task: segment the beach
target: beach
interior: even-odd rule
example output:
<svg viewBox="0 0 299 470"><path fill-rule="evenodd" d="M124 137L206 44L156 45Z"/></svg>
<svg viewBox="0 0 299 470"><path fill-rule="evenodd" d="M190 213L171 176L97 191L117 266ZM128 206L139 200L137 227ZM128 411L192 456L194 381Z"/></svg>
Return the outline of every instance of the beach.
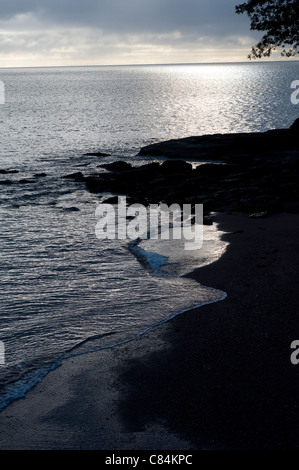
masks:
<svg viewBox="0 0 299 470"><path fill-rule="evenodd" d="M212 215L228 244L225 252L216 262L197 269L188 275L204 285L225 291L228 295L225 300L188 311L155 328L133 341L116 347L64 360L60 367L50 373L22 399L12 402L0 415L0 449L53 450L59 449L82 450L193 450L298 449L297 425L298 421L298 365L292 365L290 344L298 338L298 242L297 231L299 215L290 211L278 211L254 218L245 213L225 210Z"/></svg>

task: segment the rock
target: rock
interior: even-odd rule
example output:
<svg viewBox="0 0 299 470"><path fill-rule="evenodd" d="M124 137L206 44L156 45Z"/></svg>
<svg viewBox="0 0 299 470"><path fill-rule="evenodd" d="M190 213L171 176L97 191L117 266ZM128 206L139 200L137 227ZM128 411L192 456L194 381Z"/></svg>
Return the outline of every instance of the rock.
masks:
<svg viewBox="0 0 299 470"><path fill-rule="evenodd" d="M83 176L82 172L76 172L71 174L70 174L60 177L63 178L68 179L72 179L80 181L82 180L82 181L84 180L84 176Z"/></svg>
<svg viewBox="0 0 299 470"><path fill-rule="evenodd" d="M212 217L207 215L208 216L204 216L203 219L203 225L209 226L213 225L213 219Z"/></svg>
<svg viewBox="0 0 299 470"><path fill-rule="evenodd" d="M297 118L294 122L290 127L290 128L293 132L296 131L294 132L299 132L299 118Z"/></svg>
<svg viewBox="0 0 299 470"><path fill-rule="evenodd" d="M119 199L118 196L114 196L110 197L103 201L104 204L117 204L119 203Z"/></svg>
<svg viewBox="0 0 299 470"><path fill-rule="evenodd" d="M203 204L203 207L204 213L207 213L214 209L215 203L214 199L208 198L210 199L204 198L201 203Z"/></svg>
<svg viewBox="0 0 299 470"><path fill-rule="evenodd" d="M131 167L123 161L104 166L112 171L84 178L88 190L94 193L124 194L135 202L153 204L164 202L169 205L176 203L182 205L186 203L202 203L204 207L204 216L209 216L212 211L241 211L251 215L280 210L298 211L298 174L299 170L297 133L288 128L264 133L235 134L195 137L168 142L165 148L171 148L171 157L162 163L156 162L144 164L139 167ZM213 150L215 159L217 147L224 155L222 162L206 162L195 169L185 159L191 155L197 145L206 153ZM180 149L185 149L186 145L192 152L181 153ZM213 220L206 218L205 223L210 224ZM116 198L106 202L118 203ZM175 154L182 158L172 159Z"/></svg>
<svg viewBox="0 0 299 470"><path fill-rule="evenodd" d="M213 160L226 161L236 158L240 160L245 159L259 158L268 156L269 152L277 153L277 150L298 150L298 140L294 138L294 131L298 129L297 119L290 129L276 129L263 132L242 133L220 134L197 136L193 136L180 139L174 139L149 145L141 148L138 155L164 156L170 158L176 158L192 160Z"/></svg>
<svg viewBox="0 0 299 470"><path fill-rule="evenodd" d="M138 167L136 167L132 168L132 172L131 174L138 178L147 178L155 174L158 174L161 166L158 162L152 162L154 163L145 164Z"/></svg>
<svg viewBox="0 0 299 470"><path fill-rule="evenodd" d="M67 207L69 208L64 208L65 211L71 212L75 212L80 211L80 209L76 207Z"/></svg>
<svg viewBox="0 0 299 470"><path fill-rule="evenodd" d="M130 170L132 167L133 166L129 163L122 161L118 161L116 162L115 162L108 164L101 165L101 167L107 169L107 170L117 172Z"/></svg>
<svg viewBox="0 0 299 470"><path fill-rule="evenodd" d="M138 155L164 156L170 158L182 158L198 160L205 160L206 158L213 159L219 159L219 155L223 152L223 146L228 147L228 145L232 139L225 143L223 138L222 140L220 135L208 135L204 136L195 136L178 139L171 139L171 140L149 145L141 148Z"/></svg>
<svg viewBox="0 0 299 470"><path fill-rule="evenodd" d="M181 160L167 160L162 163L160 170L164 173L170 174L177 173L182 173L191 172L192 170L192 164L185 162L187 161Z"/></svg>
<svg viewBox="0 0 299 470"><path fill-rule="evenodd" d="M90 152L92 153L87 153L83 156L91 156L102 157L106 157L111 156L110 154L102 152Z"/></svg>
<svg viewBox="0 0 299 470"><path fill-rule="evenodd" d="M230 175L235 167L236 166L231 164L225 163L227 164L205 163L207 164L200 165L196 167L193 171L198 175L210 176L211 177L225 176Z"/></svg>
<svg viewBox="0 0 299 470"><path fill-rule="evenodd" d="M20 182L18 183L23 184L32 184L36 183L36 180L32 179L29 179L25 178L18 181Z"/></svg>
<svg viewBox="0 0 299 470"><path fill-rule="evenodd" d="M19 173L19 170L10 170L0 169L0 174L14 174Z"/></svg>
<svg viewBox="0 0 299 470"><path fill-rule="evenodd" d="M85 182L88 189L91 193L98 193L106 189L104 185L102 184L102 180L98 177L92 177L90 176L85 178Z"/></svg>
<svg viewBox="0 0 299 470"><path fill-rule="evenodd" d="M0 180L0 184L3 185L10 185L14 183L10 180Z"/></svg>
<svg viewBox="0 0 299 470"><path fill-rule="evenodd" d="M33 175L35 176L33 177L37 177L37 178L41 177L45 177L48 175L45 173L38 173Z"/></svg>

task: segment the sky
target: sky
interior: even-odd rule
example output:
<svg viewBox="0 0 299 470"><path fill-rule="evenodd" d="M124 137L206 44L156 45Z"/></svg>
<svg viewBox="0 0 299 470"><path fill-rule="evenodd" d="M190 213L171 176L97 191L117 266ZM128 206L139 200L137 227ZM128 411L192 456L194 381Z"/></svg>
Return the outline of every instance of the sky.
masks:
<svg viewBox="0 0 299 470"><path fill-rule="evenodd" d="M79 65L102 65L230 62L245 62L251 47L262 35L250 30L249 17L235 14L235 5L245 1L231 0L0 0L0 67L64 66Z"/></svg>

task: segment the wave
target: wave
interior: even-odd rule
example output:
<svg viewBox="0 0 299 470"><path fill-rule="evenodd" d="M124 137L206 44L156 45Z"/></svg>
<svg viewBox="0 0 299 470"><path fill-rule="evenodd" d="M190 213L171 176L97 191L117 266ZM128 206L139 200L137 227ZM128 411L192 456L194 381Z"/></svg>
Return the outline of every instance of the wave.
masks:
<svg viewBox="0 0 299 470"><path fill-rule="evenodd" d="M129 243L128 248L129 250L136 258L143 267L148 270L148 269L157 274L162 274L163 272L161 268L166 265L168 261L168 257L164 255L159 254L155 252L149 252L143 249L139 245L141 240L139 238Z"/></svg>
<svg viewBox="0 0 299 470"><path fill-rule="evenodd" d="M190 307L185 308L171 314L168 317L149 325L141 331L129 338L113 341L109 344L93 347L92 343L105 337L116 335L120 332L113 331L98 335L90 336L77 344L68 350L56 360L52 362L24 373L23 377L12 383L8 386L5 392L0 398L0 412L2 411L14 401L25 397L29 391L37 385L52 371L58 368L64 360L88 354L95 353L102 350L113 349L117 347L133 341L144 335L150 330L171 320L177 316L203 306L224 300L227 296L226 292L209 287L201 286L210 293L210 300L206 300ZM151 275L161 277L166 281L185 283L187 282L198 286L197 281L189 279L183 279L176 275L163 269L168 263L168 256L157 253L153 251L147 251L139 246L141 239L136 239L128 244L127 248L138 261ZM90 343L91 347L87 349L81 350L82 346Z"/></svg>

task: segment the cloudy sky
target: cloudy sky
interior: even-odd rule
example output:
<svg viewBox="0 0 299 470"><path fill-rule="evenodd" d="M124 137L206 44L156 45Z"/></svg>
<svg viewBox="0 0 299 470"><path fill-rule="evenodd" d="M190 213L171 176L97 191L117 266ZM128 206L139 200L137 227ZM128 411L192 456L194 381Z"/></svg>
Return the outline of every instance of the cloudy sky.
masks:
<svg viewBox="0 0 299 470"><path fill-rule="evenodd" d="M232 0L0 0L0 67L25 66L80 65L166 63L246 61L250 48L260 36L255 32L250 31L248 16L235 14L235 5L244 1Z"/></svg>

